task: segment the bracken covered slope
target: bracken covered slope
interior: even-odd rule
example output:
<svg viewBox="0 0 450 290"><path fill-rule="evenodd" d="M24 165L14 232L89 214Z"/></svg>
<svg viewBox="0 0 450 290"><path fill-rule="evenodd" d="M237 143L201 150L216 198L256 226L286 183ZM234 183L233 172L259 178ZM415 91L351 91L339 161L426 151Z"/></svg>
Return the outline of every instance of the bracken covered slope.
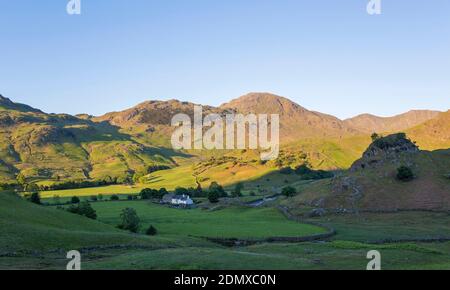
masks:
<svg viewBox="0 0 450 290"><path fill-rule="evenodd" d="M362 158L356 161L350 170L342 173L332 179L320 181L305 189L292 204L301 204L306 203L316 207L340 211L379 210L396 210L400 209L407 210L415 209L436 210L450 210L450 150L420 151L414 143L404 137L404 134L394 134L378 140L369 146ZM397 169L402 166L406 166L411 169L415 177L410 181L402 181L397 178Z"/></svg>

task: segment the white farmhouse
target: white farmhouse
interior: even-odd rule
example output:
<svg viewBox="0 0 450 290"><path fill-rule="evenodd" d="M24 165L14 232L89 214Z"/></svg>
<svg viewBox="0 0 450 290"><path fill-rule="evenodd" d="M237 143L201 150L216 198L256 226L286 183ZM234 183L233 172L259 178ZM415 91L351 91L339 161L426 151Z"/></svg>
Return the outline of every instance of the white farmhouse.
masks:
<svg viewBox="0 0 450 290"><path fill-rule="evenodd" d="M187 195L176 195L172 197L171 202L172 205L183 206L192 206L194 203L192 199Z"/></svg>

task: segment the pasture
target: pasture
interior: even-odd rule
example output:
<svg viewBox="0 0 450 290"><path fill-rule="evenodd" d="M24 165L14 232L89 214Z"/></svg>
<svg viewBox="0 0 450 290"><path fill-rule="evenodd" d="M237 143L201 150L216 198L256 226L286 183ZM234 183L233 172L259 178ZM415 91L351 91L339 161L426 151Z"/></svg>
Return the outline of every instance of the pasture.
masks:
<svg viewBox="0 0 450 290"><path fill-rule="evenodd" d="M320 228L288 221L274 208L250 208L230 207L215 211L173 209L143 201L96 202L92 204L98 214L98 222L51 207L34 205L12 194L2 193L0 197L0 254L0 269L64 269L67 262L65 256L66 250L77 249L83 251L83 269L241 269L355 269L364 270L367 264L366 254L370 250L378 250L382 253L382 269L449 269L450 242L438 243L424 243L414 242L371 244L366 241L393 238L422 238L449 235L449 215L442 213L412 212L385 214L338 215L312 219L317 222L326 223L336 228L338 233L331 241L325 242L289 244L282 243L260 244L245 247L227 248L194 236L255 238L274 236L291 236L311 234L324 231ZM152 223L160 233L152 237L133 234L115 228L121 210L125 207L135 208L142 221L141 233Z"/></svg>
<svg viewBox="0 0 450 290"><path fill-rule="evenodd" d="M151 225L155 226L161 235L224 238L245 238L254 239L272 237L294 237L310 235L320 233L324 233L325 229L315 226L307 224L302 224L287 220L279 211L274 208L255 208L233 207L215 211L199 209L177 209L151 203L144 201L127 201L123 202L113 202L93 203L92 206L97 212L99 221L112 225L118 225L121 211L125 208L134 208L137 212L142 224L141 231L143 232Z"/></svg>

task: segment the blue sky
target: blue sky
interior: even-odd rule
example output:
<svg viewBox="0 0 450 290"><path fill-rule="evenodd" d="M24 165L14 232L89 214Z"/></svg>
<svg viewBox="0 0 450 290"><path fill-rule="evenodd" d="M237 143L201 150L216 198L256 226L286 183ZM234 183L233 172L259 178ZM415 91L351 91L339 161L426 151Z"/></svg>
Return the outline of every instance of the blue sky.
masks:
<svg viewBox="0 0 450 290"><path fill-rule="evenodd" d="M0 0L0 94L49 112L86 113L97 115L110 111L125 109L148 99L177 99L216 106L251 91L266 91L285 96L308 108L343 118L366 112L385 116L419 108L445 110L450 108L450 0L382 0L382 15L372 17L366 13L367 0L132 0L82 0L82 15L68 16L65 7L68 0Z"/></svg>

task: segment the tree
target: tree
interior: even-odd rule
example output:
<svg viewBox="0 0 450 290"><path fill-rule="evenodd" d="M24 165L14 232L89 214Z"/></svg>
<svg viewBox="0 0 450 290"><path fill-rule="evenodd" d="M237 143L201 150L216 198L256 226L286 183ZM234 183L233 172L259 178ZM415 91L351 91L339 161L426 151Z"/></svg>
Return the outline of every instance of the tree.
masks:
<svg viewBox="0 0 450 290"><path fill-rule="evenodd" d="M85 201L79 204L79 208L80 214L87 217L87 218L94 219L94 220L97 219L97 215L95 210L92 207L88 201Z"/></svg>
<svg viewBox="0 0 450 290"><path fill-rule="evenodd" d="M190 193L188 189L181 187L177 187L175 190L175 194L178 195L189 195L189 193Z"/></svg>
<svg viewBox="0 0 450 290"><path fill-rule="evenodd" d="M164 191L158 190L154 189L146 188L142 190L141 189L140 195L141 199L145 200L148 199L157 199L162 198L161 194L165 194L163 191L167 192L164 188Z"/></svg>
<svg viewBox="0 0 450 290"><path fill-rule="evenodd" d="M79 204L80 203L80 199L76 196L73 196L71 199L71 203L74 204Z"/></svg>
<svg viewBox="0 0 450 290"><path fill-rule="evenodd" d="M125 230L132 231L130 232L136 233L138 232L140 225L140 220L134 208L125 208L120 215L121 222L118 226L118 228Z"/></svg>
<svg viewBox="0 0 450 290"><path fill-rule="evenodd" d="M102 201L104 198L105 197L101 194L98 195L98 200Z"/></svg>
<svg viewBox="0 0 450 290"><path fill-rule="evenodd" d="M282 194L286 196L287 197L291 197L295 195L297 193L295 188L291 187L292 186L287 186L282 189Z"/></svg>
<svg viewBox="0 0 450 290"><path fill-rule="evenodd" d="M209 188L209 192L214 192L220 197L227 197L227 194L221 185L220 185L216 182L212 182Z"/></svg>
<svg viewBox="0 0 450 290"><path fill-rule="evenodd" d="M196 188L194 193L193 196L197 197L201 197L205 196L201 185L202 184L198 183L197 188Z"/></svg>
<svg viewBox="0 0 450 290"><path fill-rule="evenodd" d="M159 198L162 198L166 195L170 193L165 189L167 188L161 188L159 191Z"/></svg>
<svg viewBox="0 0 450 290"><path fill-rule="evenodd" d="M373 133L371 136L372 142L374 142L382 137L378 134L377 133Z"/></svg>
<svg viewBox="0 0 450 290"><path fill-rule="evenodd" d="M117 195L112 195L110 198L111 201L119 201L119 196Z"/></svg>
<svg viewBox="0 0 450 290"><path fill-rule="evenodd" d="M219 198L220 198L218 191L214 190L213 191L209 191L208 194L208 199L211 203L215 203L219 202Z"/></svg>
<svg viewBox="0 0 450 290"><path fill-rule="evenodd" d="M146 235L153 236L157 235L157 229L151 225L150 226L147 230L146 233Z"/></svg>
<svg viewBox="0 0 450 290"><path fill-rule="evenodd" d="M140 195L141 199L146 200L146 199L150 199L151 197L151 189L147 188L143 189L142 189L140 193Z"/></svg>
<svg viewBox="0 0 450 290"><path fill-rule="evenodd" d="M242 191L244 187L243 183L237 183L234 190L233 190L231 194L232 194L232 197L241 197L242 195Z"/></svg>
<svg viewBox="0 0 450 290"><path fill-rule="evenodd" d="M406 166L402 166L397 169L397 178L402 181L411 181L413 178L414 180L414 174L412 170L408 167Z"/></svg>
<svg viewBox="0 0 450 290"><path fill-rule="evenodd" d="M41 203L41 201L40 196L38 192L33 192L35 193L32 193L29 199L30 202L40 205Z"/></svg>
<svg viewBox="0 0 450 290"><path fill-rule="evenodd" d="M90 197L91 201L95 202L98 201L98 197L94 195L95 196L92 196Z"/></svg>
<svg viewBox="0 0 450 290"><path fill-rule="evenodd" d="M87 218L94 219L94 220L97 219L97 215L95 210L93 209L88 201L84 201L76 205L72 205L66 210L72 213L87 217Z"/></svg>

